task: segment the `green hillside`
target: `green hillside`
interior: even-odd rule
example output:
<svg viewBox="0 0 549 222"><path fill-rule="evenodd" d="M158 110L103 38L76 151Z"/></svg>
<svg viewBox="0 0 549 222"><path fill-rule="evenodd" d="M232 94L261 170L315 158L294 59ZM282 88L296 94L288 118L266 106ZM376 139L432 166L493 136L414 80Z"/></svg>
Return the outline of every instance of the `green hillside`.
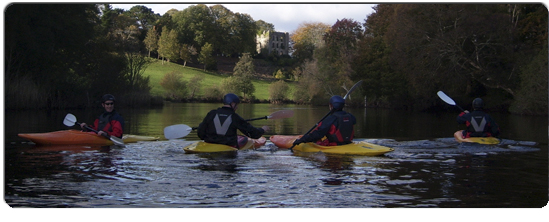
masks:
<svg viewBox="0 0 549 222"><path fill-rule="evenodd" d="M213 85L219 85L223 79L228 77L228 75L223 75L211 72L204 72L203 70L190 67L184 67L178 64L164 62L164 65L160 60L156 60L150 64L144 72L143 76L150 76L151 94L154 96L165 96L165 91L160 84L160 82L164 75L172 71L176 71L182 74L184 80L189 80L196 75L204 74L206 76L202 82L201 91ZM261 80L252 80L255 87L255 94L256 99L263 100L269 100L269 92L268 88L271 81ZM205 93L202 91L197 95L201 96ZM290 84L291 89L293 84Z"/></svg>

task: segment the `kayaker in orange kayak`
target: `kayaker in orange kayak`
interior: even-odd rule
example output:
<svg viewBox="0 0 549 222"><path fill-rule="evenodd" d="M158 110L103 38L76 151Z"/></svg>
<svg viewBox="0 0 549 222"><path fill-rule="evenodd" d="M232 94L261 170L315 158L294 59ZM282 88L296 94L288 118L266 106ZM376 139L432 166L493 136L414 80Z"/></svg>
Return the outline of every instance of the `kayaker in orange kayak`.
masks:
<svg viewBox="0 0 549 222"><path fill-rule="evenodd" d="M465 124L467 128L463 132L463 138L476 137L498 137L500 132L499 127L496 123L492 118L492 117L483 111L484 103L481 98L477 98L472 101L473 113L466 110L459 114L456 121L460 124Z"/></svg>
<svg viewBox="0 0 549 222"><path fill-rule="evenodd" d="M102 105L106 111L98 117L90 127L98 131L97 135L102 135L104 134L117 137L121 139L123 135L124 121L123 117L114 109L115 97L110 94L105 94L102 98ZM87 131L85 126L88 124L82 123L79 125L82 127L83 131Z"/></svg>
<svg viewBox="0 0 549 222"><path fill-rule="evenodd" d="M198 137L206 142L211 143L228 145L237 148L243 147L247 143L248 137L255 139L260 138L265 132L269 130L269 126L264 126L260 128L256 128L254 127L235 112L240 102L238 96L232 93L228 93L224 97L223 101L224 105L218 109L210 111L199 125L197 131ZM237 136L237 130L239 130L247 136Z"/></svg>
<svg viewBox="0 0 549 222"><path fill-rule="evenodd" d="M356 118L350 113L342 110L345 104L345 100L340 96L331 96L329 104L330 109L332 114L327 117L321 122L318 125L311 133L304 135L299 139L295 140L293 144L297 145L301 143L311 142L315 142L320 145L325 146L332 146L348 144L352 143L354 136L354 126L356 123ZM327 139L322 140L325 136Z"/></svg>

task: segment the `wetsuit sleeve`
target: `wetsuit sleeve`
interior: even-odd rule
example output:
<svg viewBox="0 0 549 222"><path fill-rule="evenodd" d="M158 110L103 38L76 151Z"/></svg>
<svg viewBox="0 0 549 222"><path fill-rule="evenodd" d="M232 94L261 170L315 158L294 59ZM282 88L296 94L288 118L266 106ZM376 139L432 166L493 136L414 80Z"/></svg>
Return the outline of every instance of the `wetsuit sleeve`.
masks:
<svg viewBox="0 0 549 222"><path fill-rule="evenodd" d="M468 117L467 113L463 112L462 112L458 115L457 120L458 124L466 124L467 120L468 122Z"/></svg>
<svg viewBox="0 0 549 222"><path fill-rule="evenodd" d="M197 130L197 134L200 139L204 140L207 134L207 128L209 121L211 121L213 119L212 115L214 115L212 111L210 111L199 125Z"/></svg>
<svg viewBox="0 0 549 222"><path fill-rule="evenodd" d="M123 120L112 120L110 123L112 127L112 132L107 132L110 136L114 136L120 138L122 138L123 134Z"/></svg>
<svg viewBox="0 0 549 222"><path fill-rule="evenodd" d="M325 136L326 136L329 131L330 127L337 119L338 118L333 115L329 115L324 121L320 122L318 126L310 133L302 136L300 140L300 141L305 142L315 142L321 139Z"/></svg>
<svg viewBox="0 0 549 222"><path fill-rule="evenodd" d="M233 114L233 120L236 124L237 129L241 131L246 136L251 138L256 139L260 138L265 132L262 128L257 128L253 126L252 125L237 114Z"/></svg>
<svg viewBox="0 0 549 222"><path fill-rule="evenodd" d="M495 121L490 117L492 116L487 115L488 122L490 123L490 129L491 135L495 137L499 137L500 131L499 127Z"/></svg>
<svg viewBox="0 0 549 222"><path fill-rule="evenodd" d="M97 131L98 131L99 119L95 119L94 123L92 125L88 125L88 127L89 127ZM84 131L89 131L89 130L84 128Z"/></svg>

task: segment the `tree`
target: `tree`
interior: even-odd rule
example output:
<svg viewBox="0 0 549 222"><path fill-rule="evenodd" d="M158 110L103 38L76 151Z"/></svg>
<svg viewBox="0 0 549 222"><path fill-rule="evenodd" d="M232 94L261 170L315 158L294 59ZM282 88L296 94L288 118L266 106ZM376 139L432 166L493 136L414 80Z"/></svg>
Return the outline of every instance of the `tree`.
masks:
<svg viewBox="0 0 549 222"><path fill-rule="evenodd" d="M351 78L354 74L354 71L351 67L351 60L356 57L357 53L358 43L363 37L363 30L361 25L357 22L351 19L341 19L343 20L338 20L324 36L324 38L326 45L317 55L322 55L317 57L321 66L320 68L321 72L325 72L326 80L337 86L344 86L351 83Z"/></svg>
<svg viewBox="0 0 549 222"><path fill-rule="evenodd" d="M385 107L399 107L410 104L412 100L408 98L408 87L405 73L397 72L389 63L389 59L391 54L390 47L391 44L386 42L386 37L387 28L391 23L391 17L395 12L395 7L391 4L379 4L374 7L374 12L368 18L364 24L365 30L363 39L358 43L356 56L353 60L351 66L355 72L351 79L355 81L363 80L362 88L364 94L368 99L368 106Z"/></svg>
<svg viewBox="0 0 549 222"><path fill-rule="evenodd" d="M181 58L184 62L184 66L186 66L187 61L191 60L193 56L197 55L196 49L192 46L186 45L188 44L183 44L180 50L180 60Z"/></svg>
<svg viewBox="0 0 549 222"><path fill-rule="evenodd" d="M442 87L454 88L462 93L481 96L483 89L474 86L477 83L484 88L489 88L503 90L509 94L514 96L518 81L518 75L514 74L516 67L517 55L512 35L515 25L506 5L488 4L481 5L471 4L429 4L423 5L405 4L394 6L396 11L392 22L387 31L387 41L392 43L391 65L401 72L406 73L411 87L411 93L417 99L429 102L436 91Z"/></svg>
<svg viewBox="0 0 549 222"><path fill-rule="evenodd" d="M199 55L198 61L204 64L204 72L207 68L212 69L216 69L216 61L213 57L212 55L213 51L213 47L211 44L207 43L202 47L202 49Z"/></svg>
<svg viewBox="0 0 549 222"><path fill-rule="evenodd" d="M314 50L324 46L324 42L323 37L325 33L327 33L330 28L330 26L326 24L318 22L316 23L310 23L307 22L299 24L297 29L292 33L290 37L292 42L294 51L292 55L301 63L308 59L312 59Z"/></svg>
<svg viewBox="0 0 549 222"><path fill-rule="evenodd" d="M146 38L144 39L144 43L148 51L148 55L150 58L151 51L156 51L158 48L158 43L159 39L158 34L155 28L151 28L153 29L148 30Z"/></svg>
<svg viewBox="0 0 549 222"><path fill-rule="evenodd" d="M214 18L211 13L211 9L207 6L203 4L199 4L197 5L193 5L181 11L175 12L172 16L172 20L174 24L174 30L179 34L179 41L181 44L185 44L197 46L203 46L207 43L214 45L213 50L217 46L216 37L216 28Z"/></svg>
<svg viewBox="0 0 549 222"><path fill-rule="evenodd" d="M199 92L201 87L201 83L204 79L206 77L202 74L198 75L196 75L191 78L189 82L188 87L190 91L190 99L193 99L195 95L195 94Z"/></svg>
<svg viewBox="0 0 549 222"><path fill-rule="evenodd" d="M137 53L126 52L125 55L127 67L125 78L129 83L128 83L130 90L135 91L144 91L149 92L150 88L149 83L149 76L145 77L143 74L145 70L150 63L145 57Z"/></svg>
<svg viewBox="0 0 549 222"><path fill-rule="evenodd" d="M5 79L13 84L6 84L6 93L12 91L17 93L16 83L28 82L30 86L34 84L39 85L37 95L41 95L42 99L35 104L31 104L32 99L22 94L15 93L13 97L6 97L6 108L37 108L56 108L70 106L85 105L87 100L82 92L88 89L86 84L94 80L86 76L88 68L96 65L97 58L91 51L97 39L100 21L98 7L93 4L20 4L14 3L5 8L5 49L4 53L5 71ZM103 48L98 47L94 49L107 53ZM27 101L22 103L17 101Z"/></svg>
<svg viewBox="0 0 549 222"><path fill-rule="evenodd" d="M160 18L160 14L155 14L151 9L145 6L139 5L137 5L132 7L129 11L125 12L125 14L137 21L139 29L146 31L151 29L153 28L153 24Z"/></svg>
<svg viewBox="0 0 549 222"><path fill-rule="evenodd" d="M176 60L180 57L179 54L180 47L177 39L177 35L176 31L167 29L164 29L164 30L161 35L159 41L159 47L158 52L161 57L166 58L169 63L170 61L171 60Z"/></svg>
<svg viewBox="0 0 549 222"><path fill-rule="evenodd" d="M240 76L230 76L230 77L223 79L221 83L222 87L223 90L225 94L230 92L238 94L242 94L245 99L253 99L254 97L255 87L253 84L251 79Z"/></svg>
<svg viewBox="0 0 549 222"><path fill-rule="evenodd" d="M251 57L249 53L244 53L235 66L233 70L233 75L236 76L240 76L246 78L250 78L250 79L254 76L255 72L255 67L253 63L253 59Z"/></svg>
<svg viewBox="0 0 549 222"><path fill-rule="evenodd" d="M274 32L275 30L275 28L273 24L272 23L268 23L263 20L259 20L255 22L258 29L257 32L257 34L260 34L264 32Z"/></svg>

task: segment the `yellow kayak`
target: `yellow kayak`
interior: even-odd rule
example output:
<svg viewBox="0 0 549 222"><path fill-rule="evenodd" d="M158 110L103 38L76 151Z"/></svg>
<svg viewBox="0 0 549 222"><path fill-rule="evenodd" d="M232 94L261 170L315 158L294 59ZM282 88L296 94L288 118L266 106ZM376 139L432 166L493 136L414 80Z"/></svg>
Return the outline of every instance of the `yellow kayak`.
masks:
<svg viewBox="0 0 549 222"><path fill-rule="evenodd" d="M334 154L352 155L371 156L377 156L382 155L389 152L394 151L394 149L387 147L366 142L362 141L356 142L350 144L337 146L322 146L315 143L303 143L298 145L293 148L293 151L304 152L320 152Z"/></svg>
<svg viewBox="0 0 549 222"><path fill-rule="evenodd" d="M481 144L492 145L499 144L500 142L500 140L494 137L475 137L463 138L462 130L455 132L454 135L455 140L460 143L466 142L473 143L477 143Z"/></svg>
<svg viewBox="0 0 549 222"><path fill-rule="evenodd" d="M245 146L239 149L226 145L209 143L201 141L195 142L183 148L186 154L187 153L206 153L227 152L235 152L239 150L249 149L254 147L254 141L249 139Z"/></svg>

